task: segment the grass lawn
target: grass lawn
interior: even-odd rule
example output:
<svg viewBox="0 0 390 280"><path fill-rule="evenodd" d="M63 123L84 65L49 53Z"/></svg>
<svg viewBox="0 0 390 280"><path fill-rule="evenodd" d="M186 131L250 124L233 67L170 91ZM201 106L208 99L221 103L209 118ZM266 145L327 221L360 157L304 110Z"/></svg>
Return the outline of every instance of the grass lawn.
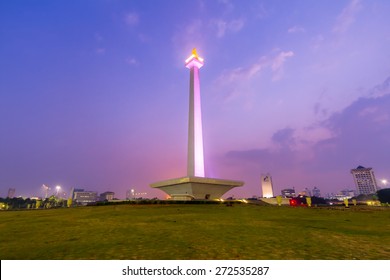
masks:
<svg viewBox="0 0 390 280"><path fill-rule="evenodd" d="M0 211L0 259L143 259L288 259L390 259L390 209L377 207L325 208L315 208L264 206L245 204L228 207L224 205L118 205L22 211Z"/></svg>

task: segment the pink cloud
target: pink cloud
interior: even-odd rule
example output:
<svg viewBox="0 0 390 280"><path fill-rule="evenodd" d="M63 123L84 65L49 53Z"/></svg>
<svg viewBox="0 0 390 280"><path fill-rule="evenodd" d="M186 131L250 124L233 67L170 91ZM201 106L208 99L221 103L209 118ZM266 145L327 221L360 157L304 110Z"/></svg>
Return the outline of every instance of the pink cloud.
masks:
<svg viewBox="0 0 390 280"><path fill-rule="evenodd" d="M272 80L275 81L281 79L282 75L283 77L284 69L284 64L286 60L288 57L292 57L294 54L292 51L284 52L283 51L279 53L273 60L271 67L273 73L273 77Z"/></svg>
<svg viewBox="0 0 390 280"><path fill-rule="evenodd" d="M229 101L244 96L251 98L254 94L254 89L248 86L251 82L258 78L261 73L267 70L272 73L272 81L280 80L283 76L284 72L284 65L287 59L295 54L291 51L286 52L282 51L276 55L270 56L263 56L256 60L253 64L226 70L215 80L216 92L220 92L224 93L224 100Z"/></svg>
<svg viewBox="0 0 390 280"><path fill-rule="evenodd" d="M342 11L337 18L336 23L333 29L333 32L338 33L342 33L346 32L353 23L354 22L358 12L362 7L360 0L352 0Z"/></svg>
<svg viewBox="0 0 390 280"><path fill-rule="evenodd" d="M266 67L269 63L265 57L262 57L259 61L253 64L246 67L240 67L230 70L224 72L218 79L220 82L229 83L233 83L245 80L250 79L260 72L262 69Z"/></svg>
<svg viewBox="0 0 390 280"><path fill-rule="evenodd" d="M263 56L254 63L248 66L244 67L240 67L233 69L224 71L222 75L217 79L218 82L229 83L246 82L246 80L251 79L258 74L263 70L267 68L271 70L274 75L274 80L277 80L281 78L283 73L283 68L287 58L292 56L295 54L291 51L286 52L282 51L278 55L271 57Z"/></svg>
<svg viewBox="0 0 390 280"><path fill-rule="evenodd" d="M359 98L341 111L333 114L325 121L304 129L294 128L285 128L277 130L273 135L271 144L266 147L254 147L241 150L231 150L226 153L226 158L236 171L241 173L241 179L245 181L248 186L256 185L259 176L254 177L253 174L258 174L260 170L270 172L278 183L275 188L281 188L286 184L299 187L313 184L318 186L325 192L331 192L353 185L353 181L349 173L350 169L361 164L371 166L379 173L388 172L389 168L388 158L390 157L390 151L387 147L389 142L388 137L390 130L388 109L390 102L390 93L379 97ZM246 172L249 168L252 172Z"/></svg>

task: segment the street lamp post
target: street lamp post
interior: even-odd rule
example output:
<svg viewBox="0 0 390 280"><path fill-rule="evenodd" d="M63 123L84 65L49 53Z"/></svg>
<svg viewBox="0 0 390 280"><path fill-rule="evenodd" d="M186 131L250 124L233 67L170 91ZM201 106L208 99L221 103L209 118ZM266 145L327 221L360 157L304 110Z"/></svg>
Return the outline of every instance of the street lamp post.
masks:
<svg viewBox="0 0 390 280"><path fill-rule="evenodd" d="M45 196L45 200L48 196L48 192L50 189L47 185L43 184L42 186L44 190Z"/></svg>

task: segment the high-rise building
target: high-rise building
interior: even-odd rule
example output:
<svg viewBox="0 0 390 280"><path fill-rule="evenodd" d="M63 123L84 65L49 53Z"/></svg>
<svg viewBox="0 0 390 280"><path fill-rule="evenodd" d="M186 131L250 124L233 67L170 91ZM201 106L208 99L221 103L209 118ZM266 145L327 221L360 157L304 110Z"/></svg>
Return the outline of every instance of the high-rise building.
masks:
<svg viewBox="0 0 390 280"><path fill-rule="evenodd" d="M261 179L262 193L264 198L267 198L274 197L273 193L273 189L272 178L270 174L268 173L266 174L261 175Z"/></svg>
<svg viewBox="0 0 390 280"><path fill-rule="evenodd" d="M362 166L359 166L355 169L351 169L351 173L354 179L358 194L372 194L376 192L378 190L376 180L372 168L366 168Z"/></svg>
<svg viewBox="0 0 390 280"><path fill-rule="evenodd" d="M8 198L13 198L15 194L15 188L9 188L8 193Z"/></svg>
<svg viewBox="0 0 390 280"><path fill-rule="evenodd" d="M306 187L305 189L300 192L299 191L299 195L306 196L310 196L311 198L312 194L309 188Z"/></svg>
<svg viewBox="0 0 390 280"><path fill-rule="evenodd" d="M108 192L101 193L99 197L100 202L101 201L108 200L113 200L115 195L115 193L113 192L106 191Z"/></svg>
<svg viewBox="0 0 390 280"><path fill-rule="evenodd" d="M84 189L80 188L74 188L74 186L71 190L69 197L72 199L75 199L75 193L78 192L84 192Z"/></svg>
<svg viewBox="0 0 390 280"><path fill-rule="evenodd" d="M321 197L321 193L319 188L315 187L314 187L312 191L312 196L317 197Z"/></svg>
<svg viewBox="0 0 390 280"><path fill-rule="evenodd" d="M98 198L97 193L98 192L92 191L85 191L84 189L80 188L73 188L71 189L70 198L71 198L75 201L74 202L80 205L87 205L88 203L92 203L96 202Z"/></svg>
<svg viewBox="0 0 390 280"><path fill-rule="evenodd" d="M93 203L97 201L97 192L91 191L75 191L74 194L74 200L77 204L86 205L89 203Z"/></svg>

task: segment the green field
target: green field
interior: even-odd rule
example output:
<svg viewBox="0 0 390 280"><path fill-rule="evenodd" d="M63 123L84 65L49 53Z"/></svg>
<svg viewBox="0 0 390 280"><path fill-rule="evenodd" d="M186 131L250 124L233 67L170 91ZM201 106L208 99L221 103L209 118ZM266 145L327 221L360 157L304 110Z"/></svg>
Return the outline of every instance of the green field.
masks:
<svg viewBox="0 0 390 280"><path fill-rule="evenodd" d="M0 211L0 259L7 259L130 259L279 259L390 259L390 209L381 207L317 208L263 206L248 204L237 204L232 207L222 205L189 205L170 204L166 205L118 205L22 211Z"/></svg>

